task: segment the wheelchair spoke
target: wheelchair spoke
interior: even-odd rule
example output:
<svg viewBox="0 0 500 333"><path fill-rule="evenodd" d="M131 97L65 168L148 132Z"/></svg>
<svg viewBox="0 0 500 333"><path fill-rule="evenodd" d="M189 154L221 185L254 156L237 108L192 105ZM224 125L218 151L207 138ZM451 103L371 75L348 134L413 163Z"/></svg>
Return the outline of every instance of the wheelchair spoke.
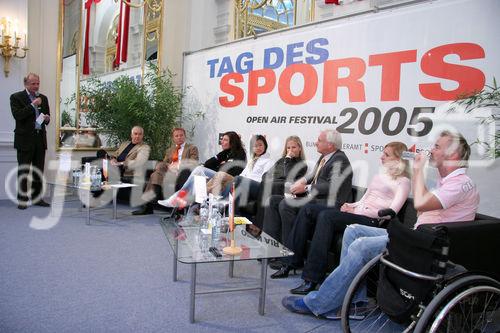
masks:
<svg viewBox="0 0 500 333"><path fill-rule="evenodd" d="M432 332L445 332L450 333L457 332L498 332L498 321L500 318L500 290L493 287L485 286L472 287L456 295L441 311L447 312L442 318L440 323L434 323Z"/></svg>

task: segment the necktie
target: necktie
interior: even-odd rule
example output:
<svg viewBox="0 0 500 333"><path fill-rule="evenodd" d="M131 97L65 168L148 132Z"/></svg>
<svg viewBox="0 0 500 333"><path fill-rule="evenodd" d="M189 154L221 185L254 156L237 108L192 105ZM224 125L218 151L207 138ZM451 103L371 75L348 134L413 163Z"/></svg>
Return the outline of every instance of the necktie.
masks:
<svg viewBox="0 0 500 333"><path fill-rule="evenodd" d="M36 120L39 116L40 114L40 110L35 105L35 129L41 129L41 125L36 122ZM29 94L29 95L31 102L37 98L34 94Z"/></svg>
<svg viewBox="0 0 500 333"><path fill-rule="evenodd" d="M179 158L179 155L180 145L176 145L176 148L172 154L172 162L178 162Z"/></svg>
<svg viewBox="0 0 500 333"><path fill-rule="evenodd" d="M311 184L315 184L319 175L320 172L326 161L327 160L323 157L320 162L317 169L313 179L311 183Z"/></svg>

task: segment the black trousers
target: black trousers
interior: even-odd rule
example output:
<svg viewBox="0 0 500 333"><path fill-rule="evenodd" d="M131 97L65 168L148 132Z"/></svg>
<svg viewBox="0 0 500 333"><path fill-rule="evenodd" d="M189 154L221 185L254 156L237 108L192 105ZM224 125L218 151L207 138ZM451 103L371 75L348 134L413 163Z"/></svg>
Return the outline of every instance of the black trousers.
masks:
<svg viewBox="0 0 500 333"><path fill-rule="evenodd" d="M246 177L240 176L236 176L233 181L234 182L236 194L235 195L235 212L238 213L240 209L240 207L245 206L250 202L257 200L261 183Z"/></svg>
<svg viewBox="0 0 500 333"><path fill-rule="evenodd" d="M272 195L269 199L269 205L265 207L263 225L263 230L272 237L282 243L286 244L285 242L288 238L293 226L295 219L300 208L299 206L293 204L293 200L289 201L281 195Z"/></svg>
<svg viewBox="0 0 500 333"><path fill-rule="evenodd" d="M309 281L318 283L322 282L326 275L328 259L328 253L335 235L344 232L345 228L350 224L361 224L371 226L378 226L378 219L371 218L366 216L342 212L337 208L333 208L318 204L311 203L306 205L300 210L290 235L285 245L294 251L294 256L290 259L288 263L295 267L300 267L304 264L307 242L311 238L311 243L302 275L303 279Z"/></svg>
<svg viewBox="0 0 500 333"><path fill-rule="evenodd" d="M34 203L40 200L42 195L43 175L45 159L45 151L43 137L41 134L36 134L36 139L29 150L17 150L18 172L18 193L17 195L19 202L26 203L30 198ZM30 173L32 174L31 192L28 191L27 179Z"/></svg>

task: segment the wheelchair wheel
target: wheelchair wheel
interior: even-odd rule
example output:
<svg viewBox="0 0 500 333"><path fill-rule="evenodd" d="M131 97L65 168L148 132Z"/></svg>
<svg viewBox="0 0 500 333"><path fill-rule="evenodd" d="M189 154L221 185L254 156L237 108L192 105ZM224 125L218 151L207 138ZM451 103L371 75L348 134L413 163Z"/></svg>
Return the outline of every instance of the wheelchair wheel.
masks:
<svg viewBox="0 0 500 333"><path fill-rule="evenodd" d="M378 266L380 255L368 262L352 281L344 299L341 314L342 327L344 332L367 332L371 333L378 332L402 332L403 327L392 322L380 309L376 301L376 288L378 280ZM367 302L357 302L357 298L366 286L366 290Z"/></svg>
<svg viewBox="0 0 500 333"><path fill-rule="evenodd" d="M440 332L452 333L473 332L500 332L500 282L485 276L475 275L466 276L454 281L441 290L426 308L415 328L415 333L424 332L429 332L433 333Z"/></svg>

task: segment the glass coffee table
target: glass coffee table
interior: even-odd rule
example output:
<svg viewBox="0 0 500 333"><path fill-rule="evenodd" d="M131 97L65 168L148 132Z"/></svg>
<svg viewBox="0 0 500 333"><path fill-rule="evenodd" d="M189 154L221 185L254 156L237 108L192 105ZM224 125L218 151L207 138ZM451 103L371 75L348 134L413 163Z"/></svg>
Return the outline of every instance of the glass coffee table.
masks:
<svg viewBox="0 0 500 333"><path fill-rule="evenodd" d="M160 223L174 254L173 259L173 281L177 281L177 266L178 262L191 265L190 297L190 308L189 319L192 324L195 318L195 297L198 295L251 290L260 290L258 310L260 315L264 315L268 259L292 256L292 252L270 236L263 232L255 236L242 225L236 226L235 231L235 240L236 246L241 247L243 251L240 255L232 256L223 253L222 248L229 245L229 234L222 234L217 247L222 257L216 257L208 248L212 246L211 236L203 233L200 226L193 222L189 224L177 221L172 217L161 217ZM197 291L196 286L197 281L196 270L198 264L206 264L220 262L229 262L229 276L233 278L234 263L238 261L261 259L261 269L260 284L254 287L217 289L205 291Z"/></svg>
<svg viewBox="0 0 500 333"><path fill-rule="evenodd" d="M71 183L63 181L47 181L47 183L50 187L50 196L54 202L54 196L56 188L59 187L75 191L78 191L79 199L81 202L82 208L85 204L86 214L86 224L90 226L90 212L91 193L90 184L83 183L78 185ZM113 209L112 218L115 219L117 218L117 193L120 188L129 188L138 186L139 185L128 183L111 183L102 185L102 190L112 190L112 199Z"/></svg>

